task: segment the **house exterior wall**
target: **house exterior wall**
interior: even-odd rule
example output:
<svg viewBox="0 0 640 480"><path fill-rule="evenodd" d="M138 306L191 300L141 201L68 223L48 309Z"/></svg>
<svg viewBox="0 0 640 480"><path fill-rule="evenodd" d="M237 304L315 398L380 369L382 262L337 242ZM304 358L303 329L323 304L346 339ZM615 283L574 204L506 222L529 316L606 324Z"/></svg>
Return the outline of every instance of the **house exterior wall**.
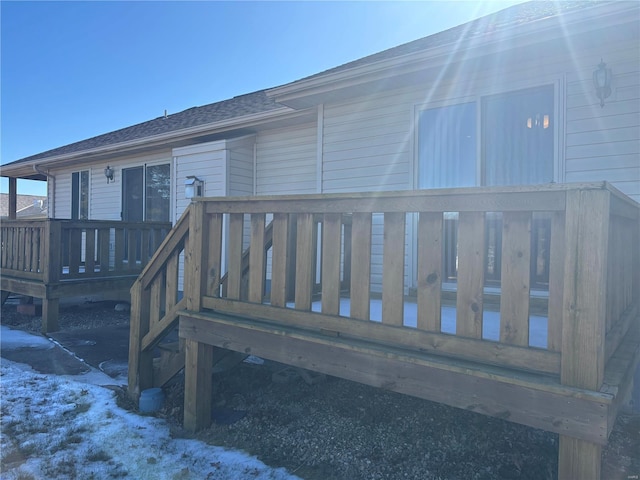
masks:
<svg viewBox="0 0 640 480"><path fill-rule="evenodd" d="M258 132L256 140L256 195L294 194L317 193L316 181L317 177L317 130L315 124L311 124Z"/></svg>
<svg viewBox="0 0 640 480"><path fill-rule="evenodd" d="M612 91L611 96L605 100L605 105L602 109L595 98L591 75L598 60L591 56L591 65L585 62L580 63L580 68L567 74L567 90L566 109L567 113L565 162L567 182L609 181L624 193L640 202L640 63L640 44L631 42L627 44L615 44L608 46L605 60L613 72Z"/></svg>
<svg viewBox="0 0 640 480"><path fill-rule="evenodd" d="M174 222L178 220L190 203L190 199L185 198L184 185L187 176L195 176L204 182L204 196L227 196L227 154L225 141L217 141L174 149L173 154L175 165L175 185L173 202L174 206Z"/></svg>
<svg viewBox="0 0 640 480"><path fill-rule="evenodd" d="M204 196L247 195L274 195L363 191L416 189L418 168L416 128L420 110L467 102L477 102L484 96L553 84L555 104L554 182L588 182L605 180L640 202L640 43L621 34L592 41L585 36L573 45L560 43L556 49L552 43L523 50L504 50L499 54L473 59L424 73L424 81L394 89L390 78L382 92L319 105L317 121L275 129L263 124L255 135L188 146L144 157L126 158L79 167L56 170L54 209L56 217L71 217L71 171L90 169L90 218L118 220L121 208L121 169L137 165L172 161L172 219L176 221L190 202L184 198L184 179L193 174L205 181ZM602 56L613 73L612 93L601 109L592 84L592 75ZM372 286L379 291L382 277L382 216L374 216L372 262ZM415 246L412 241L415 218L408 217L405 267L407 288L414 283ZM108 162L116 171L116 183L107 184L102 171Z"/></svg>
<svg viewBox="0 0 640 480"><path fill-rule="evenodd" d="M252 136L233 140L227 142L227 154L229 177L228 196L245 196L254 194L254 151L255 137Z"/></svg>
<svg viewBox="0 0 640 480"><path fill-rule="evenodd" d="M78 163L76 166L59 169L52 169L50 173L55 176L55 182L49 182L52 186L54 202L54 211L52 217L57 218L71 218L72 172L89 170L89 220L109 220L116 221L121 219L122 203L122 169L145 165L155 165L167 163L171 163L171 152L167 150L149 155L126 157L87 164ZM115 171L114 181L107 183L104 173L104 169L107 165L111 166Z"/></svg>

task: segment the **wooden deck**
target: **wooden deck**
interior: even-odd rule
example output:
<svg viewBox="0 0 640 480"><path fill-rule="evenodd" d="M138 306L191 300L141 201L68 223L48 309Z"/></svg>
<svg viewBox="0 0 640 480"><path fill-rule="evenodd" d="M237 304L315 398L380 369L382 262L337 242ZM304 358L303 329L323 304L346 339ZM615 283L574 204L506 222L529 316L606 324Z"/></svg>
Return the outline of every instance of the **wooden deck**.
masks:
<svg viewBox="0 0 640 480"><path fill-rule="evenodd" d="M199 199L193 202L133 286L128 391L135 399L142 389L162 384L185 367L185 428L205 428L211 421L211 374L215 356L223 349L246 353L540 428L560 434L559 478L600 478L600 457L640 357L640 251L640 206L606 184L542 186L275 197ZM500 218L500 272L488 289L485 275L491 254L487 231L496 215ZM182 348L153 362L154 349L177 324ZM547 248L547 291L533 293L535 257ZM455 258L455 288L447 291L444 264ZM531 341L532 322L545 317L544 341ZM455 214L455 255L448 251L447 231ZM542 243L532 225L542 218L547 224L547 240ZM413 294L415 320L406 321L407 298ZM455 308L455 322L443 317L443 308ZM498 316L495 334L486 335L487 327ZM379 304L379 320L371 307Z"/></svg>
<svg viewBox="0 0 640 480"><path fill-rule="evenodd" d="M0 284L4 300L9 292L43 299L42 329L44 333L58 330L58 307L60 298L99 294L106 292L114 293L123 292L127 298L129 289L172 226L168 223L147 223L46 219L33 220L3 220L0 230L0 266L2 270Z"/></svg>

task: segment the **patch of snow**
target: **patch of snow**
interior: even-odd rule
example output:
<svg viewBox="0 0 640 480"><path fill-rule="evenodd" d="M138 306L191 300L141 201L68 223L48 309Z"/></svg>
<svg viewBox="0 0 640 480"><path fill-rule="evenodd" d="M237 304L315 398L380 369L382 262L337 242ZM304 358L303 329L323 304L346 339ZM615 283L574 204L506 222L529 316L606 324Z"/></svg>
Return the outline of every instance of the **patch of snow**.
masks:
<svg viewBox="0 0 640 480"><path fill-rule="evenodd" d="M44 349L49 349L54 347L54 344L48 339L44 337L19 330L10 329L9 327L2 325L0 328L0 349L13 350L21 348Z"/></svg>
<svg viewBox="0 0 640 480"><path fill-rule="evenodd" d="M0 391L2 398L2 436L0 440L0 461L3 466L3 479L19 479L30 475L36 478L108 478L126 477L140 479L172 478L191 479L223 478L230 480L286 480L298 478L281 469L275 469L242 452L229 450L194 440L172 438L168 426L164 420L125 411L117 406L114 392L97 386L80 383L72 379L40 374L4 359L0 365Z"/></svg>

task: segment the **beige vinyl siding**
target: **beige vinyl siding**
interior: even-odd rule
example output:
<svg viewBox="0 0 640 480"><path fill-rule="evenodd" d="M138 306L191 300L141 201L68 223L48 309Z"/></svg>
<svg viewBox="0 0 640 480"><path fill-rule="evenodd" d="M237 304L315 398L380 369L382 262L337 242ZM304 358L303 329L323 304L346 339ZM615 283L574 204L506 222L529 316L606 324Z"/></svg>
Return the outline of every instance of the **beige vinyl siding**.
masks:
<svg viewBox="0 0 640 480"><path fill-rule="evenodd" d="M54 218L65 219L71 219L71 198L72 170L66 171L56 171L51 173L55 176L55 191L54 195L55 199L54 206L55 212L52 212Z"/></svg>
<svg viewBox="0 0 640 480"><path fill-rule="evenodd" d="M404 90L333 105L324 105L322 189L324 193L337 192L383 190L403 190L411 187L412 143L411 138L412 106L416 100L417 92Z"/></svg>
<svg viewBox="0 0 640 480"><path fill-rule="evenodd" d="M316 125L310 124L260 132L256 140L256 195L293 194L316 193L317 138Z"/></svg>
<svg viewBox="0 0 640 480"><path fill-rule="evenodd" d="M591 75L595 65L588 65L573 74L567 76L567 113L566 136L566 182L608 181L624 193L640 202L640 69L638 63L640 56L640 48L637 44L628 49L617 45L611 48L611 57L605 60L613 75L611 96L605 100L605 106L601 108L593 90Z"/></svg>
<svg viewBox="0 0 640 480"><path fill-rule="evenodd" d="M226 145L224 141L220 141L174 149L173 152L174 160L176 164L175 170L176 174L174 194L175 221L177 221L190 203L190 199L185 198L184 185L187 176L195 176L204 182L204 196L227 196L227 156Z"/></svg>
<svg viewBox="0 0 640 480"><path fill-rule="evenodd" d="M254 195L254 170L253 166L254 162L254 146L255 138L252 136L246 138L230 141L227 144L228 152L229 186L227 195L234 196Z"/></svg>

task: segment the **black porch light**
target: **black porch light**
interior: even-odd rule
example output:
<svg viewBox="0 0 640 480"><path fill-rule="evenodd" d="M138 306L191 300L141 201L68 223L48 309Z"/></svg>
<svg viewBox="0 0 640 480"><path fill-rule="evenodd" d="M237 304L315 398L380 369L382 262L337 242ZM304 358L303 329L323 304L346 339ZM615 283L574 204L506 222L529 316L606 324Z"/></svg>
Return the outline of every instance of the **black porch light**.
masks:
<svg viewBox="0 0 640 480"><path fill-rule="evenodd" d="M611 69L606 67L606 62L605 64L602 59L597 69L593 72L593 81L597 96L600 100L600 106L604 108L604 99L610 96L611 92L611 84L612 74Z"/></svg>
<svg viewBox="0 0 640 480"><path fill-rule="evenodd" d="M107 166L104 170L104 174L107 180L107 183L114 180L114 169L109 166Z"/></svg>

